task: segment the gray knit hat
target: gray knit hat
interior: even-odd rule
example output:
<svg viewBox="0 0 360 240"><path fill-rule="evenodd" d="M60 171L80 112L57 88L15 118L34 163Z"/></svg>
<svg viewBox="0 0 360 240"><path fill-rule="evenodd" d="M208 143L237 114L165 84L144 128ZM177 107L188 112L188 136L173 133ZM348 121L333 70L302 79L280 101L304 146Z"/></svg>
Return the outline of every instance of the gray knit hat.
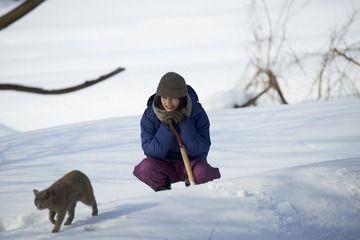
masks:
<svg viewBox="0 0 360 240"><path fill-rule="evenodd" d="M176 98L185 97L187 93L187 86L185 81L183 77L180 75L174 72L169 72L162 76L162 77L157 88L157 95L164 97L169 97Z"/></svg>

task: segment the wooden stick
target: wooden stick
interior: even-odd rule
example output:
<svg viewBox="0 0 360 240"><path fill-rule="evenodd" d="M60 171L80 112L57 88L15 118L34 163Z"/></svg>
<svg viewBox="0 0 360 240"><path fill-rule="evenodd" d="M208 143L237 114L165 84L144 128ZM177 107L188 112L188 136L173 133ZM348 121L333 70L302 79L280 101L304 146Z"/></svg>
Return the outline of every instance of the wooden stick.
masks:
<svg viewBox="0 0 360 240"><path fill-rule="evenodd" d="M183 161L190 184L191 185L196 185L196 184L191 167L189 158L185 147L182 139L178 132L176 130L172 123L170 123L170 127L176 138L178 142L181 154Z"/></svg>

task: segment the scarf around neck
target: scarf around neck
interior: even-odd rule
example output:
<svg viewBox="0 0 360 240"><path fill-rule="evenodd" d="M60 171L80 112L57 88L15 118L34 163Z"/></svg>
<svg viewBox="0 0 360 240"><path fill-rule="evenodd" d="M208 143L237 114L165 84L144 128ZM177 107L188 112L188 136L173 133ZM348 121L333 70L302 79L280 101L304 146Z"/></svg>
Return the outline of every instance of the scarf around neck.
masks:
<svg viewBox="0 0 360 240"><path fill-rule="evenodd" d="M157 97L161 97L157 95L155 95L154 100L152 104L152 109L153 107L154 112L158 119L162 122L164 121L164 117L167 111L165 109L161 109L157 106L155 104L156 101L155 101ZM186 103L184 107L179 110L174 110L180 112L183 114L188 117L191 115L192 106L192 102L190 97L188 93L186 96Z"/></svg>

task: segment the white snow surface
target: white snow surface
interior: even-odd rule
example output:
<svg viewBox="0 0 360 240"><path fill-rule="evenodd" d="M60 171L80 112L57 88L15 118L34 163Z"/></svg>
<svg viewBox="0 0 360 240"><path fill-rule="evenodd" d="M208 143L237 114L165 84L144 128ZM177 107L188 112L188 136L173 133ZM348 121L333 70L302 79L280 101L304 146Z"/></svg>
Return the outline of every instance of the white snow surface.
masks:
<svg viewBox="0 0 360 240"><path fill-rule="evenodd" d="M17 131L6 126L2 124L0 124L0 137L13 134L17 132Z"/></svg>
<svg viewBox="0 0 360 240"><path fill-rule="evenodd" d="M167 1L125 0L121 1L69 0L53 0L45 2L25 17L0 32L0 83L19 83L51 89L70 86L95 78L120 66L126 67L126 71L96 86L71 94L51 97L13 92L0 92L0 239L255 239L360 239L360 101L351 99L324 103L305 103L289 106L220 110L236 103L241 104L248 98L240 88L239 80L248 60L249 32L247 18L249 1L228 0L214 1L201 0ZM133 167L144 158L141 148L139 121L147 99L154 91L161 76L168 71L178 71L197 92L204 106L208 111L211 123L212 146L208 158L210 164L220 168L222 178L205 184L187 187L182 183L173 184L171 191L155 192L132 175ZM55 234L51 233L52 225L48 220L47 212L36 210L32 189L44 189L68 172L75 169L83 171L92 181L99 209L99 216L91 217L91 209L80 203L76 207L74 223ZM289 24L288 39L299 52L318 50L325 46L330 31L344 22L353 8L359 5L356 1L312 0ZM286 91L288 100L293 103L298 102L307 92L303 81L295 78ZM0 15L22 2L0 0ZM281 13L280 1L268 1L271 16ZM352 38L357 39L359 25L350 30ZM308 1L298 1L299 6ZM27 131L17 132L11 128Z"/></svg>
<svg viewBox="0 0 360 240"><path fill-rule="evenodd" d="M214 239L335 239L360 239L360 100L345 100L325 103L309 103L287 106L225 110L210 112L212 145L208 158L209 162L221 170L222 178L205 184L185 187L183 183L174 184L171 191L155 192L132 176L133 167L144 157L140 145L139 116L108 119L15 134L0 138L0 239ZM58 234L51 233L52 225L47 218L47 210L37 210L33 203L33 188L43 190L72 169L82 170L92 181L99 208L99 216L91 217L91 209L80 203L76 207L74 223L70 226L63 226Z"/></svg>

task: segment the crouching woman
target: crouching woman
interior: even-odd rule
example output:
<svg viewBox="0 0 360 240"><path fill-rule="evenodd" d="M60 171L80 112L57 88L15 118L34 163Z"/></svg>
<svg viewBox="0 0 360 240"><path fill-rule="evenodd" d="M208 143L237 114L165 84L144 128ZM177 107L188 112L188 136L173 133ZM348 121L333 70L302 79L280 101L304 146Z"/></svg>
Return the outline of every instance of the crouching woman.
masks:
<svg viewBox="0 0 360 240"><path fill-rule="evenodd" d="M199 184L220 178L220 174L219 169L210 166L206 159L211 145L209 130L210 125L208 117L198 100L197 95L193 89L187 85L183 77L178 74L173 72L168 72L162 77L158 85L156 93L149 98L146 108L141 119L141 133L142 149L147 157L135 166L133 174L140 180L152 188L154 191L167 190L171 189L171 184L176 182L183 181L188 184L185 167L183 163L178 143L174 134L168 124L173 123L183 141L189 156L191 166L196 183Z"/></svg>

